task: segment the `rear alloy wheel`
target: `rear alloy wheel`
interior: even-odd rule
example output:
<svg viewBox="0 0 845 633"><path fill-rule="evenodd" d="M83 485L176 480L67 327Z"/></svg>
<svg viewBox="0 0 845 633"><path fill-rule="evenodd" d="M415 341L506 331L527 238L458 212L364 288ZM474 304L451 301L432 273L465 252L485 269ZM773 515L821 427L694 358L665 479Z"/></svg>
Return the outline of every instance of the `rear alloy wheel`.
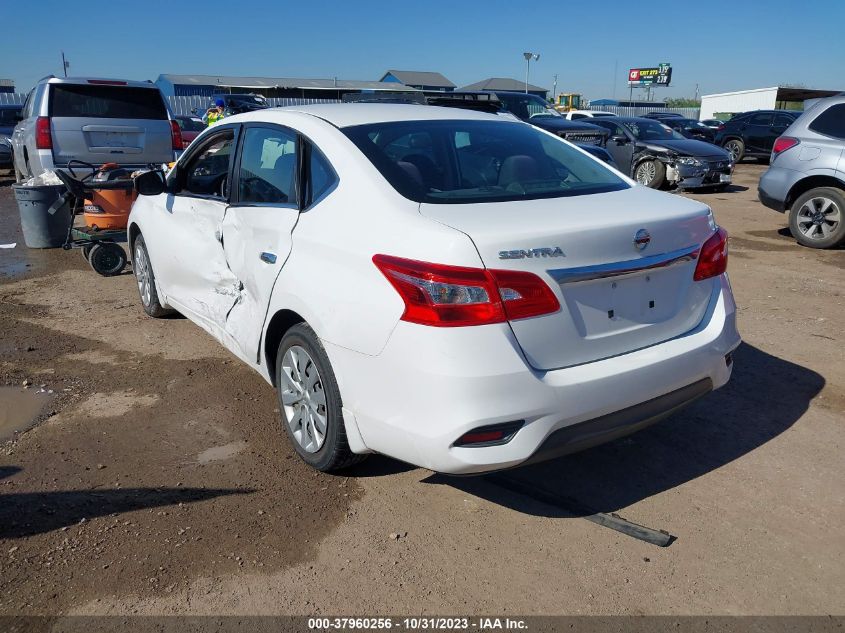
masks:
<svg viewBox="0 0 845 633"><path fill-rule="evenodd" d="M845 240L845 191L830 187L822 187L808 191L797 199L791 209L789 216L789 224L791 232L800 244L814 248L828 248L836 246Z"/></svg>
<svg viewBox="0 0 845 633"><path fill-rule="evenodd" d="M650 159L640 162L635 169L634 176L635 180L640 184L654 189L658 189L663 185L665 178L665 168L662 162L658 160L652 160Z"/></svg>
<svg viewBox="0 0 845 633"><path fill-rule="evenodd" d="M736 139L731 139L724 144L723 148L731 154L732 161L736 164L744 157L744 144L742 140Z"/></svg>
<svg viewBox="0 0 845 633"><path fill-rule="evenodd" d="M308 464L318 470L326 472L342 469L361 461L364 457L351 452L346 437L339 389L326 353L317 336L307 324L299 323L288 330L282 338L277 355L276 367L277 389L282 419L285 430L297 454Z"/></svg>

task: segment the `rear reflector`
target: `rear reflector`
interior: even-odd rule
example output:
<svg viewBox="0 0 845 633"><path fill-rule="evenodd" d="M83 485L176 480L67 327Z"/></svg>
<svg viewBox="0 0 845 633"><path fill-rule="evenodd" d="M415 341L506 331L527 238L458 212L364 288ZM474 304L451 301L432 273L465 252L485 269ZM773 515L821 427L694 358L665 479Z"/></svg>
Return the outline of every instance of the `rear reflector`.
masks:
<svg viewBox="0 0 845 633"><path fill-rule="evenodd" d="M772 158L786 150L796 146L800 143L800 140L792 137L783 136L776 139L773 146L772 154Z"/></svg>
<svg viewBox="0 0 845 633"><path fill-rule="evenodd" d="M52 149L52 137L49 117L41 116L36 119L35 133L36 149L41 150L48 150Z"/></svg>
<svg viewBox="0 0 845 633"><path fill-rule="evenodd" d="M561 307L550 287L539 276L526 272L491 270L479 268L461 267L410 260L386 255L375 255L372 260L406 303L402 320L429 326L448 327L489 324L542 315L557 311Z"/></svg>
<svg viewBox="0 0 845 633"><path fill-rule="evenodd" d="M524 424L524 420L516 421L493 425L478 427L462 435L454 442L454 446L459 447L479 447L501 445L508 443L516 434Z"/></svg>
<svg viewBox="0 0 845 633"><path fill-rule="evenodd" d="M171 127L172 143L172 150L181 150L185 148L182 137L181 130L177 122L171 119L170 122Z"/></svg>
<svg viewBox="0 0 845 633"><path fill-rule="evenodd" d="M728 254L728 235L726 230L719 227L716 232L705 242L700 251L697 264L694 275L694 280L699 281L720 275L726 271Z"/></svg>

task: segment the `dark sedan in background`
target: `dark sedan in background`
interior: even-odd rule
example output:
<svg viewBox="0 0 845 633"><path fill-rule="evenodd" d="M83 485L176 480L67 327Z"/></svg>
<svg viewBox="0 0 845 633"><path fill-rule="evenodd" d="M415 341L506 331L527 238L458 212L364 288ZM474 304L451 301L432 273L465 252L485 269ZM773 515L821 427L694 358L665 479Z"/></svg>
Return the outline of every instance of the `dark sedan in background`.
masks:
<svg viewBox="0 0 845 633"><path fill-rule="evenodd" d="M568 120L541 98L530 94L504 91L490 92L457 91L448 93L426 93L426 100L428 104L444 107L458 107L500 114L504 113L552 133L580 147L587 152L614 167L618 167L606 147L609 134L606 129L593 124L593 119L574 121Z"/></svg>
<svg viewBox="0 0 845 633"><path fill-rule="evenodd" d="M713 144L715 137L715 131L702 123L694 119L677 117L665 118L659 121L682 135L686 138L695 139L708 142Z"/></svg>
<svg viewBox="0 0 845 633"><path fill-rule="evenodd" d="M764 163L768 162L776 139L803 113L786 110L758 110L735 115L717 129L715 143L729 152L735 163L747 156L754 157Z"/></svg>
<svg viewBox="0 0 845 633"><path fill-rule="evenodd" d="M0 105L0 136L11 137L12 134L15 127L19 121L22 110L22 105Z"/></svg>
<svg viewBox="0 0 845 633"><path fill-rule="evenodd" d="M660 121L646 118L624 117L594 119L593 123L609 130L611 134L608 149L622 172L628 174L641 184L653 188L660 188L666 185L673 185L683 189L704 188L723 190L731 183L733 162L726 151L710 143L686 138Z"/></svg>

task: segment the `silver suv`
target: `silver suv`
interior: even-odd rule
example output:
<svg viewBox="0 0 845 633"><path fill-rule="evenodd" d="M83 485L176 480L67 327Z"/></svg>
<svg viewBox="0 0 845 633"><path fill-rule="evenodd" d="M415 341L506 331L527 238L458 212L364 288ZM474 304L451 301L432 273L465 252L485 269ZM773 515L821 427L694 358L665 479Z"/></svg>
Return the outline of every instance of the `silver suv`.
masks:
<svg viewBox="0 0 845 633"><path fill-rule="evenodd" d="M182 144L180 129L171 119L165 102L157 86L148 82L85 78L66 78L46 77L38 82L26 99L21 116L22 120L16 125L12 137L16 181L35 176L48 170L65 169L70 161L77 160L96 165L113 162L130 168L173 161Z"/></svg>
<svg viewBox="0 0 845 633"><path fill-rule="evenodd" d="M759 200L765 205L779 212L789 212L789 227L794 237L803 245L816 248L830 248L845 243L845 93L818 101L802 114L774 143L769 169L761 177L758 187Z"/></svg>

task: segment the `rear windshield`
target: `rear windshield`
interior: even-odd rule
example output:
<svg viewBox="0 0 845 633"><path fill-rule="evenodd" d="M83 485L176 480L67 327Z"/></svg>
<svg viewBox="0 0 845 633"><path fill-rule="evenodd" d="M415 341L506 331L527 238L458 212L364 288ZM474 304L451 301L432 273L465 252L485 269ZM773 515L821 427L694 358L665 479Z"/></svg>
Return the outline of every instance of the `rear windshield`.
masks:
<svg viewBox="0 0 845 633"><path fill-rule="evenodd" d="M54 117L116 118L127 119L149 119L166 120L168 116L161 94L158 89L120 86L51 84L50 115Z"/></svg>
<svg viewBox="0 0 845 633"><path fill-rule="evenodd" d="M349 127L342 130L400 194L414 201L432 203L471 203L574 196L621 190L629 187L625 182L601 163L587 156L558 138L521 123L502 121L448 121L414 121L382 123Z"/></svg>

